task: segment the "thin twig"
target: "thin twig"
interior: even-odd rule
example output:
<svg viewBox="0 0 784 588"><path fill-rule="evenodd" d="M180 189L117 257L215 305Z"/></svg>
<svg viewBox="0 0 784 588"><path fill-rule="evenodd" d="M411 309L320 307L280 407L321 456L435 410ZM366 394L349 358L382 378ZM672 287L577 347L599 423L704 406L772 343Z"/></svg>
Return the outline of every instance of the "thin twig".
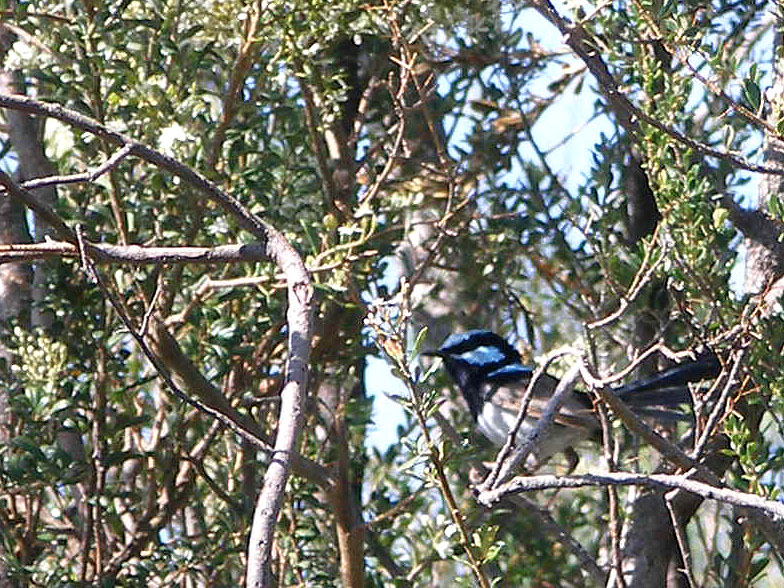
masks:
<svg viewBox="0 0 784 588"><path fill-rule="evenodd" d="M328 154L322 137L319 132L323 122L320 118L315 96L307 78L304 65L299 59L295 59L293 63L296 75L295 77L299 86L303 101L305 118L312 150L318 167L323 195L327 203L334 205L340 212L349 217L349 211L340 209L341 203L330 167Z"/></svg>
<svg viewBox="0 0 784 588"><path fill-rule="evenodd" d="M399 500L398 503L381 513L376 515L373 519L364 523L363 527L372 527L390 518L396 517L407 509L410 504L416 499L421 497L426 488L423 486L405 497Z"/></svg>
<svg viewBox="0 0 784 588"><path fill-rule="evenodd" d="M667 256L667 246L665 245L662 249L661 255L654 262L649 264L651 255L656 248L653 244L656 242L656 235L659 229L658 223L651 244L646 249L643 260L626 294L621 297L619 301L618 308L613 312L603 318L586 325L587 330L592 330L604 327L612 323L621 317L630 305L637 297L643 289L649 282L653 274Z"/></svg>
<svg viewBox="0 0 784 588"><path fill-rule="evenodd" d="M229 83L222 101L222 115L211 140L207 152L207 164L209 168L215 168L217 164L226 133L233 121L237 110L237 103L248 72L255 60L259 59L263 52L259 50L262 40L258 34L260 22L263 11L262 2L256 2L251 8L249 18L246 18L243 34L243 38L229 76Z"/></svg>
<svg viewBox="0 0 784 588"><path fill-rule="evenodd" d="M656 449L662 456L685 470L695 469L712 481L716 478L707 468L686 454L676 445L663 437L648 426L619 398L607 387L605 380L597 379L591 372L588 366L582 365L582 378L586 383L601 399L605 404L609 406L626 427L639 436Z"/></svg>
<svg viewBox="0 0 784 588"><path fill-rule="evenodd" d="M504 497L525 492L557 488L575 488L610 485L621 486L642 486L654 488L681 489L705 499L712 499L725 503L752 509L774 517L784 518L784 504L757 495L726 488L720 488L679 475L610 472L604 473L563 476L547 475L519 476L494 489L481 492L477 497L478 502L488 507Z"/></svg>
<svg viewBox="0 0 784 588"><path fill-rule="evenodd" d="M169 172L203 192L213 201L236 218L241 226L265 242L269 239L283 239L276 229L252 213L239 201L219 188L195 170L162 153L109 128L99 122L76 111L54 104L46 103L21 95L0 93L0 107L16 110L30 114L51 117L119 146L130 145L130 154L137 156L154 165ZM45 221L51 225L50 220L54 222L53 228L70 231L59 218L52 219L44 217Z"/></svg>
<svg viewBox="0 0 784 588"><path fill-rule="evenodd" d="M585 573L593 577L597 585L605 584L607 575L597 563L596 561L575 538L570 535L548 512L523 496L518 495L508 497L509 501L518 507L529 511L549 533L577 558L583 567ZM435 411L433 416L442 432L456 446L460 445L461 439L448 420L439 411ZM478 477L485 478L490 474L490 469L481 462L473 462L472 467L476 468Z"/></svg>
<svg viewBox="0 0 784 588"><path fill-rule="evenodd" d="M106 284L93 261L85 256L84 261L84 271L99 287L115 310L128 331L134 338L142 351L172 392L181 400L219 421L231 430L242 437L267 454L271 454L273 450L268 444L239 425L226 415L215 409L204 404L188 395L175 384L169 371L163 363L147 344L139 331L135 328L122 303L116 295Z"/></svg>
<svg viewBox="0 0 784 588"><path fill-rule="evenodd" d="M700 457L720 420L725 413L727 402L730 396L735 389L736 378L746 350L744 348L737 353L724 386L719 398L714 406L703 430L695 445L691 456L696 459Z"/></svg>
<svg viewBox="0 0 784 588"><path fill-rule="evenodd" d="M715 95L721 98L733 110L748 122L763 128L774 137L781 140L782 136L775 127L729 96L719 83L702 75L689 61L690 55L684 54L691 50L690 46L686 44L674 46L665 41L665 36L646 7L638 0L633 0L634 5L646 23L651 29L657 41L684 66L690 70L693 76ZM730 84L730 80L720 82L727 88ZM699 54L692 50L690 54ZM704 60L709 61L704 56L700 55Z"/></svg>
<svg viewBox="0 0 784 588"><path fill-rule="evenodd" d="M507 496L509 501L518 507L525 509L550 533L579 561L584 573L593 578L596 586L605 585L608 576L597 563L595 559L585 549L548 511L522 495Z"/></svg>
<svg viewBox="0 0 784 588"><path fill-rule="evenodd" d="M621 540L620 533L621 529L619 513L619 499L617 489L609 485L607 489L610 520L611 561L615 572L615 582L618 588L627 588L623 573L623 561L621 549ZM600 401L595 403L595 410L601 426L603 455L609 472L614 472L618 468L615 459L615 445L608 413L606 406Z"/></svg>
<svg viewBox="0 0 784 588"><path fill-rule="evenodd" d="M147 335L149 323L156 307L158 299L163 291L161 279L156 280L155 289L144 314L142 322L139 330L142 337Z"/></svg>
<svg viewBox="0 0 784 588"><path fill-rule="evenodd" d="M40 178L31 179L21 184L25 189L32 190L56 185L87 182L93 182L102 175L112 170L118 166L120 162L130 154L132 150L132 145L127 144L117 151L103 163L91 171L63 176L51 176Z"/></svg>
<svg viewBox="0 0 784 588"><path fill-rule="evenodd" d="M693 575L691 568L691 557L687 539L685 535L684 530L675 510L673 503L673 499L678 490L674 490L666 493L664 496L666 506L669 512L679 551L684 565L683 570L688 582L689 588L697 588L697 584Z"/></svg>
<svg viewBox="0 0 784 588"><path fill-rule="evenodd" d="M492 584L488 579L479 560L475 554L472 540L465 523L463 515L452 492L444 470L444 465L441 459L439 450L430 435L422 409L417 387L412 378L406 378L405 384L408 389L409 395L413 402L414 411L419 422L428 452L428 456L436 476L439 488L452 518L459 532L461 543L471 569L479 584L483 588L489 588Z"/></svg>
<svg viewBox="0 0 784 588"><path fill-rule="evenodd" d="M556 415L568 392L572 390L576 381L575 377L571 378L571 383L567 377L561 380L569 384L562 387L560 382L536 426L526 437L520 445L515 449L518 433L526 417L529 405L539 381L544 375L552 362L563 356L575 352L570 348L556 350L548 355L544 362L534 373L521 399L515 423L508 433L506 441L504 445L497 455L493 469L481 486L484 490L498 486L499 480L503 482L518 465L536 448L539 441Z"/></svg>
<svg viewBox="0 0 784 588"><path fill-rule="evenodd" d="M10 196L34 212L38 217L49 225L60 238L68 241L75 245L78 240L75 232L45 203L39 198L26 189L20 186L7 174L0 169L0 184Z"/></svg>

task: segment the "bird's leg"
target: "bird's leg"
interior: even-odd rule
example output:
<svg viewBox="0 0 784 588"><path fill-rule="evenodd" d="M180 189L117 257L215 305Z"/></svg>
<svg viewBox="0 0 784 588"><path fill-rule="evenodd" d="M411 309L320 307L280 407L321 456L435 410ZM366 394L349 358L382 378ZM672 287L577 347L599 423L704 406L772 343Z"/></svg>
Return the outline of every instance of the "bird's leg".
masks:
<svg viewBox="0 0 784 588"><path fill-rule="evenodd" d="M567 461L568 467L566 475L569 475L573 473L579 463L579 455L573 447L569 446L564 449L563 453ZM548 501L546 508L548 510L552 507L558 494L561 489L557 489L553 495Z"/></svg>
<svg viewBox="0 0 784 588"><path fill-rule="evenodd" d="M564 450L564 454L568 463L567 476L573 473L579 463L579 455L573 447L569 446Z"/></svg>

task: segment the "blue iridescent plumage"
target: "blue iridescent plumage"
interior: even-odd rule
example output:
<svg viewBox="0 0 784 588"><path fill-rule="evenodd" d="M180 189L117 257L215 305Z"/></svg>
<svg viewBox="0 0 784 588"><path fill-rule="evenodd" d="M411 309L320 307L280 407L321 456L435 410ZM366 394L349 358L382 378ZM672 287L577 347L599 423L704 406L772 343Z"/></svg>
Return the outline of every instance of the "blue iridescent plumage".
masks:
<svg viewBox="0 0 784 588"><path fill-rule="evenodd" d="M497 383L508 383L519 379L530 378L533 373L533 368L519 364L508 364L487 374L487 380Z"/></svg>
<svg viewBox="0 0 784 588"><path fill-rule="evenodd" d="M457 356L468 363L480 366L488 365L492 363L499 363L504 361L505 357L501 351L494 347L486 346L483 345L469 351L463 352Z"/></svg>

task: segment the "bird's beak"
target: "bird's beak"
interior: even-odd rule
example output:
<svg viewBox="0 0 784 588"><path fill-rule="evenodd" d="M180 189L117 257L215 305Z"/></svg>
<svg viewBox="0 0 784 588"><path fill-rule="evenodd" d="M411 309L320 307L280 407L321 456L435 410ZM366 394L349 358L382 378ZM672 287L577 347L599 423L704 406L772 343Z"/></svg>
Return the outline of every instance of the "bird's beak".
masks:
<svg viewBox="0 0 784 588"><path fill-rule="evenodd" d="M427 351L420 352L422 356L435 357L444 357L445 354L438 350L427 350Z"/></svg>

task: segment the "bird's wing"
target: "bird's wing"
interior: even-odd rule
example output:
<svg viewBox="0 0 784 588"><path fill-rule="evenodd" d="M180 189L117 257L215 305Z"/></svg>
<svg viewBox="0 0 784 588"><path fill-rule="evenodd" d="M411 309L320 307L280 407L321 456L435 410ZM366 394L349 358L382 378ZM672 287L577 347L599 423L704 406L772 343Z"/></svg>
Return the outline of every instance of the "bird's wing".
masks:
<svg viewBox="0 0 784 588"><path fill-rule="evenodd" d="M554 422L567 426L573 426L588 429L595 429L598 425L592 409L592 404L590 400L584 393L573 391L567 398L556 417ZM491 386L485 396L485 401L490 401L504 409L516 412L520 406L520 402L531 378L528 378L514 383ZM544 373L538 380L528 410L528 417L539 419L558 384L558 379Z"/></svg>

